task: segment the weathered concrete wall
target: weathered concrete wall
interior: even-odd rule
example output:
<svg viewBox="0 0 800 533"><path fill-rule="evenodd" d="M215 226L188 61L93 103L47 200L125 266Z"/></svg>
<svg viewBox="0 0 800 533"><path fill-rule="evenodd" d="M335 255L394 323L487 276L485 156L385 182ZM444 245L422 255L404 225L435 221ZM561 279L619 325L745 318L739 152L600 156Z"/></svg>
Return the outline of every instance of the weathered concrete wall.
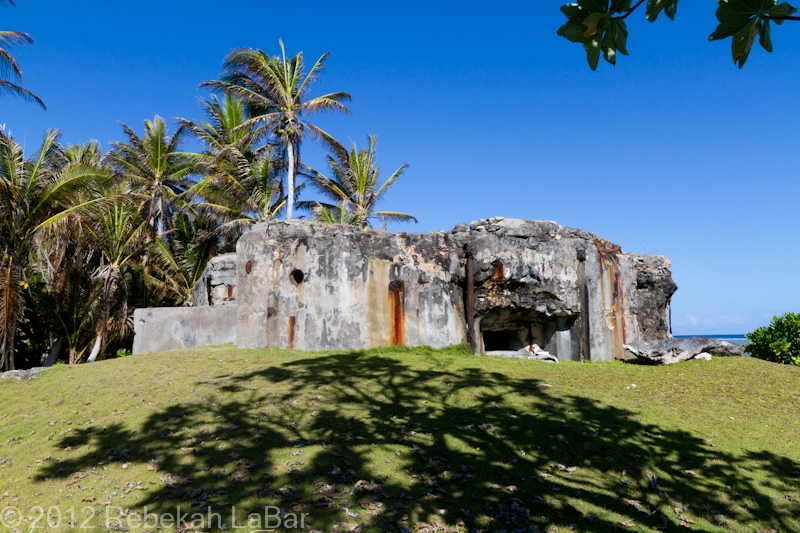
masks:
<svg viewBox="0 0 800 533"><path fill-rule="evenodd" d="M668 303L674 289L666 259L625 254L618 246L593 234L548 222L498 218L458 225L450 234L414 235L369 232L350 227L326 227L299 222L258 225L241 238L237 247L239 310L237 345L243 347L277 346L304 349L366 348L393 344L442 346L466 340L464 247L469 244L474 252L475 333L479 352L520 350L535 344L562 360L607 360L627 358L625 343L666 335Z"/></svg>
<svg viewBox="0 0 800 533"><path fill-rule="evenodd" d="M627 358L625 344L637 339L659 338L666 333L669 301L676 288L669 271L669 262L664 258L624 254L619 246L584 231L560 226L554 222L496 218L457 225L453 232L456 241L471 244L475 257L475 288L476 334L481 352L491 348L484 342L498 336L498 332L512 332L509 349L515 350L534 343L563 360L587 360L602 361Z"/></svg>
<svg viewBox="0 0 800 533"><path fill-rule="evenodd" d="M215 334L246 348L278 347L311 350L366 348L395 345L443 347L468 340L466 308L474 309L472 320L477 353L549 352L560 360L601 361L627 358L626 344L668 338L668 306L675 289L667 258L625 254L619 246L590 233L545 221L530 221L498 217L456 226L452 232L425 235L391 234L343 226L322 226L299 221L255 225L239 239L236 256L223 256L211 261L195 291L195 304L211 309L235 302L238 306L234 336ZM466 248L473 250L473 291L467 290ZM177 328L188 336L193 326L187 323Z"/></svg>
<svg viewBox="0 0 800 533"><path fill-rule="evenodd" d="M221 345L235 342L236 336L237 306L233 305L208 307L148 308L134 310L135 336L133 346L133 354L139 354L205 346Z"/></svg>
<svg viewBox="0 0 800 533"><path fill-rule="evenodd" d="M463 342L465 333L461 291L451 283L453 272L460 268L460 260L451 235L412 235L369 232L346 226L327 227L299 222L256 225L240 238L237 247L239 269L237 286L239 313L236 345L240 347L257 348L272 346L311 350L361 348L395 345L425 345L440 347Z"/></svg>
<svg viewBox="0 0 800 533"><path fill-rule="evenodd" d="M221 255L213 258L209 261L201 277L195 285L193 292L195 306L233 305L236 303L235 290L237 279L237 270L236 253Z"/></svg>

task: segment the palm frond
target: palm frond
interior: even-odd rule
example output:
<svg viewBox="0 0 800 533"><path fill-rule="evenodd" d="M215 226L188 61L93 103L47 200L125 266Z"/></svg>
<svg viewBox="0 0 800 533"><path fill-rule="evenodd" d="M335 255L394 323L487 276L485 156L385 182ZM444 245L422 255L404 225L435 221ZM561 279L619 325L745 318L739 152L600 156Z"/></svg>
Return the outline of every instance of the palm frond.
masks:
<svg viewBox="0 0 800 533"><path fill-rule="evenodd" d="M35 103L44 109L46 109L44 102L38 96L6 78L11 78L16 81L21 80L22 72L17 62L7 49L14 46L32 44L34 40L27 33L14 31L0 31L0 95L7 95L19 97L26 101Z"/></svg>
<svg viewBox="0 0 800 533"><path fill-rule="evenodd" d="M9 81L0 79L0 96L5 95L18 97L27 102L38 104L43 109L47 109L43 100L35 94L20 86Z"/></svg>
<svg viewBox="0 0 800 533"><path fill-rule="evenodd" d="M357 214L353 214L346 206L342 205L329 208L323 208L318 214L315 220L325 225L344 225L359 226L363 225L361 219Z"/></svg>
<svg viewBox="0 0 800 533"><path fill-rule="evenodd" d="M308 101L303 104L303 111L312 114L324 111L336 111L351 115L353 113L341 102L346 101L351 101L352 97L347 93L332 93L324 96L317 97Z"/></svg>
<svg viewBox="0 0 800 533"><path fill-rule="evenodd" d="M416 223L418 222L417 218L416 218L411 215L403 213L397 212L377 211L373 214L380 218L384 218L390 221L397 222L410 222L412 221Z"/></svg>

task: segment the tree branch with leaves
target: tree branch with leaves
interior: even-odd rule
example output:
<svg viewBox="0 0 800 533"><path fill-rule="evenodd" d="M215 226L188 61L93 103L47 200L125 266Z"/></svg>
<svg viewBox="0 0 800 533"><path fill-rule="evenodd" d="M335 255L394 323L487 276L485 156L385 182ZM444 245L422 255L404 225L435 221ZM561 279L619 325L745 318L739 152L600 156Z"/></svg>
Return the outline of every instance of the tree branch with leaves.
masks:
<svg viewBox="0 0 800 533"><path fill-rule="evenodd" d="M629 55L627 48L628 30L625 19L645 4L645 17L650 22L656 21L662 12L673 21L676 14L679 0L632 0L579 0L575 3L563 5L561 10L568 20L556 33L570 41L582 44L587 54L587 60L593 71L597 69L601 54L609 64L616 65L617 54ZM709 41L731 38L732 61L741 69L746 63L757 37L761 46L768 52L772 52L771 23L781 25L788 20L795 21L800 20L795 14L798 10L786 2L775 0L720 0L716 15L719 25L709 37Z"/></svg>

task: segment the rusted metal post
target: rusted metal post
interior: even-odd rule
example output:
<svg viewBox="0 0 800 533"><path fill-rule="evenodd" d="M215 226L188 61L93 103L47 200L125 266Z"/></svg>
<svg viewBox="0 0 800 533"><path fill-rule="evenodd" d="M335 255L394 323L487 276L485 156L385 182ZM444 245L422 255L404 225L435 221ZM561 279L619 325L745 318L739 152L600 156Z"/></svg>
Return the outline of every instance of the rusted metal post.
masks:
<svg viewBox="0 0 800 533"><path fill-rule="evenodd" d="M474 258L472 248L470 244L466 244L464 247L466 276L465 299L465 308L467 335L467 339L470 345L471 353L477 355L477 340L475 336L474 326L475 310L474 279Z"/></svg>
<svg viewBox="0 0 800 533"><path fill-rule="evenodd" d="M590 323L589 325L589 290L586 278L586 265L587 255L585 249L581 248L577 250L578 268L578 284L581 293L579 325L580 362L591 361Z"/></svg>

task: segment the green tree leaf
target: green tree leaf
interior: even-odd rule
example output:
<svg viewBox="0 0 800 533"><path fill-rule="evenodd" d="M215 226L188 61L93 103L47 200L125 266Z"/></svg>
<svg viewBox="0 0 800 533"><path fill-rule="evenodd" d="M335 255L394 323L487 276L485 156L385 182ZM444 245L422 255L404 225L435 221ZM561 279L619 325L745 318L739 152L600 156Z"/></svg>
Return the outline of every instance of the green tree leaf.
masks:
<svg viewBox="0 0 800 533"><path fill-rule="evenodd" d="M595 37L584 44L584 47L587 53L587 59L592 70L596 70L599 63L600 53L601 55L601 49L599 40Z"/></svg>
<svg viewBox="0 0 800 533"><path fill-rule="evenodd" d="M766 51L771 53L773 51L773 47L771 39L770 21L766 19L763 23L759 31L760 39L759 41L761 45Z"/></svg>
<svg viewBox="0 0 800 533"><path fill-rule="evenodd" d="M558 30L557 34L567 39L572 42L581 43L585 43L586 39L583 34L584 34L583 24L581 20L569 20Z"/></svg>
<svg viewBox="0 0 800 533"><path fill-rule="evenodd" d="M754 19L746 24L733 36L732 45L733 62L738 63L739 68L743 67L747 60L758 32L758 28Z"/></svg>
<svg viewBox="0 0 800 533"><path fill-rule="evenodd" d="M765 50L772 52L772 44L768 16L790 16L798 10L785 2L777 5L776 0L720 0L716 14L719 24L715 31L709 37L710 41L718 40L732 37L732 59L741 69L746 63L757 35L760 35L760 43ZM781 19L776 23L783 23Z"/></svg>
<svg viewBox="0 0 800 533"><path fill-rule="evenodd" d="M572 42L582 43L587 53L587 60L592 70L596 70L601 53L607 62L615 66L617 52L628 55L627 46L628 30L623 18L611 16L616 13L628 13L631 9L631 0L578 0L578 3L568 4L561 7L561 12L569 19L559 29L557 33Z"/></svg>
<svg viewBox="0 0 800 533"><path fill-rule="evenodd" d="M600 24L605 20L609 18L609 15L605 13L595 12L585 18L582 24L583 30L583 36L588 38L594 36L598 31Z"/></svg>
<svg viewBox="0 0 800 533"><path fill-rule="evenodd" d="M649 0L647 4L646 15L647 21L654 22L662 11L672 20L674 20L678 4L678 0Z"/></svg>

